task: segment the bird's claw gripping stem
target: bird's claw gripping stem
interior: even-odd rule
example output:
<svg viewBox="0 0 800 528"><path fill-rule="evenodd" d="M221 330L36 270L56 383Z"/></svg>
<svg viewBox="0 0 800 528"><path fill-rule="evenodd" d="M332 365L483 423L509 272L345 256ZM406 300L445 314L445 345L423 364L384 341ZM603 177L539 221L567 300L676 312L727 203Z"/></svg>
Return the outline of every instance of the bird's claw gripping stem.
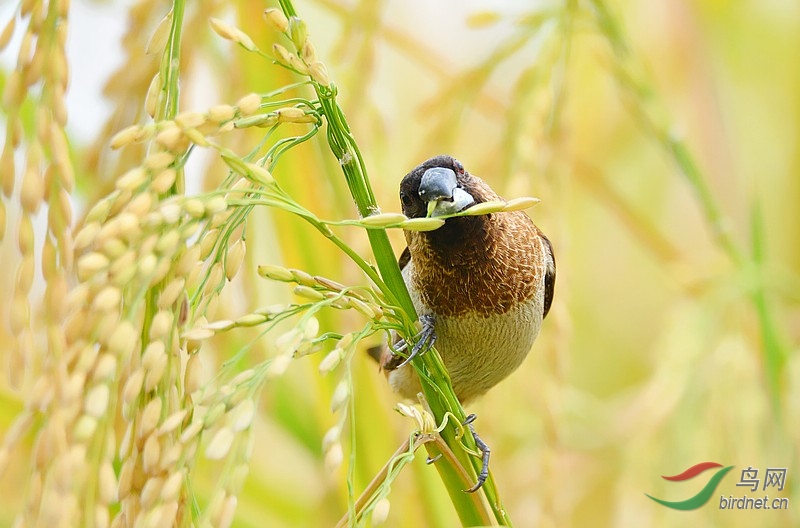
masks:
<svg viewBox="0 0 800 528"><path fill-rule="evenodd" d="M462 424L468 427L472 435L476 445L482 454L482 466L475 484L464 492L473 493L482 487L488 477L489 461L491 451L487 444L478 436L472 423L476 418L476 414L470 414Z"/></svg>
<svg viewBox="0 0 800 528"><path fill-rule="evenodd" d="M417 336L417 342L412 348L409 354L396 368L403 367L419 355L432 348L437 338L434 323L434 317L431 315L423 315L418 318L423 328ZM407 349L407 343L402 339L395 348L395 351L401 351Z"/></svg>

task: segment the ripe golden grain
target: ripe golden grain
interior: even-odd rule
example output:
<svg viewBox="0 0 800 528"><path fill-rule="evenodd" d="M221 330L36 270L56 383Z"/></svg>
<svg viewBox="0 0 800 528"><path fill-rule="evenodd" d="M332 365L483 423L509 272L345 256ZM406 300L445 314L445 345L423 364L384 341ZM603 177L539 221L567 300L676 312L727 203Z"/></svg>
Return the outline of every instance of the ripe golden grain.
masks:
<svg viewBox="0 0 800 528"><path fill-rule="evenodd" d="M162 18L158 25L151 36L145 48L145 54L149 55L162 52L166 45L169 36L172 23L172 10L166 16Z"/></svg>
<svg viewBox="0 0 800 528"><path fill-rule="evenodd" d="M157 431L157 435L164 435L173 431L180 426L188 413L188 409L182 409L173 413L166 418L159 427Z"/></svg>
<svg viewBox="0 0 800 528"><path fill-rule="evenodd" d="M120 356L127 357L130 352L137 346L139 338L139 334L137 330L130 321L121 321L114 330L109 339L107 345L110 351Z"/></svg>
<svg viewBox="0 0 800 528"><path fill-rule="evenodd" d="M344 455L342 447L340 442L334 442L326 452L324 458L324 464L328 472L332 473L340 466L343 461Z"/></svg>
<svg viewBox="0 0 800 528"><path fill-rule="evenodd" d="M103 242L102 247L100 247L101 252L107 256L112 261L121 256L128 250L128 247L124 241L118 238L112 238Z"/></svg>
<svg viewBox="0 0 800 528"><path fill-rule="evenodd" d="M231 320L219 320L206 324L205 328L209 329L215 332L215 333L227 330L237 324Z"/></svg>
<svg viewBox="0 0 800 528"><path fill-rule="evenodd" d="M212 145L208 140L205 135L195 128L184 128L183 132L187 139L196 145L203 147L208 147Z"/></svg>
<svg viewBox="0 0 800 528"><path fill-rule="evenodd" d="M203 384L203 366L198 355L192 355L186 365L186 371L184 375L184 387L187 394L191 394L199 390Z"/></svg>
<svg viewBox="0 0 800 528"><path fill-rule="evenodd" d="M181 459L190 459L193 455L187 448L185 451L183 444L177 443L170 446L162 450L162 454L160 462L160 469L166 472L173 471Z"/></svg>
<svg viewBox="0 0 800 528"><path fill-rule="evenodd" d="M206 122L206 117L202 112L194 111L187 111L179 114L175 117L175 123L182 129L191 129L196 128L202 125Z"/></svg>
<svg viewBox="0 0 800 528"><path fill-rule="evenodd" d="M330 407L332 413L336 413L338 411L349 401L350 395L350 385L344 380L338 383L331 398Z"/></svg>
<svg viewBox="0 0 800 528"><path fill-rule="evenodd" d="M215 196L205 202L205 211L207 215L212 215L224 211L228 208L228 204L223 196Z"/></svg>
<svg viewBox="0 0 800 528"><path fill-rule="evenodd" d="M23 175L20 193L20 203L22 204L24 211L30 214L35 214L38 210L43 200L45 190L43 181L38 167L28 165Z"/></svg>
<svg viewBox="0 0 800 528"><path fill-rule="evenodd" d="M147 173L143 167L137 167L130 170L116 181L116 188L121 191L133 191L142 185L147 181L148 177Z"/></svg>
<svg viewBox="0 0 800 528"><path fill-rule="evenodd" d="M8 318L11 329L11 333L14 335L19 335L27 327L30 322L30 305L28 302L28 298L25 294L18 292L14 294L11 303L11 310Z"/></svg>
<svg viewBox="0 0 800 528"><path fill-rule="evenodd" d="M445 221L438 218L414 218L402 222L399 226L406 230L417 231L431 231L437 229L443 225Z"/></svg>
<svg viewBox="0 0 800 528"><path fill-rule="evenodd" d="M238 502L237 496L233 495L228 495L223 502L218 514L215 518L215 526L222 528L228 528L233 524L234 516Z"/></svg>
<svg viewBox="0 0 800 528"><path fill-rule="evenodd" d="M143 438L151 433L156 427L160 418L162 407L162 401L160 397L157 396L148 402L141 414L141 419L137 437L139 438Z"/></svg>
<svg viewBox="0 0 800 528"><path fill-rule="evenodd" d="M145 96L144 109L151 118L155 118L163 91L160 72L157 72L152 78Z"/></svg>
<svg viewBox="0 0 800 528"><path fill-rule="evenodd" d="M100 466L98 473L98 497L102 503L109 504L117 500L117 496L118 482L112 465L109 461L105 461Z"/></svg>
<svg viewBox="0 0 800 528"><path fill-rule="evenodd" d="M96 382L107 382L114 380L116 373L116 369L118 362L116 357L108 353L103 353L98 358L94 368L91 374L91 381Z"/></svg>
<svg viewBox="0 0 800 528"><path fill-rule="evenodd" d="M80 442L88 442L96 432L98 423L96 418L88 415L81 415L75 423L72 429L72 435L74 439Z"/></svg>
<svg viewBox="0 0 800 528"><path fill-rule="evenodd" d="M206 458L216 460L223 458L227 454L231 447L235 438L235 433L230 427L224 426L219 429L214 435L208 445L205 451Z"/></svg>
<svg viewBox="0 0 800 528"><path fill-rule="evenodd" d="M153 348L163 354L164 348L164 343L156 342L166 336L172 328L174 319L174 314L167 310L159 310L153 318L152 320L149 337L155 343L151 343L151 346L160 348Z"/></svg>
<svg viewBox="0 0 800 528"><path fill-rule="evenodd" d="M33 281L35 268L33 255L24 255L17 269L15 285L15 289L22 294L27 295L30 291Z"/></svg>
<svg viewBox="0 0 800 528"><path fill-rule="evenodd" d="M151 154L146 157L143 163L143 167L153 173L157 173L165 169L175 161L175 156L172 152L164 151L156 152Z"/></svg>
<svg viewBox="0 0 800 528"><path fill-rule="evenodd" d="M155 175L151 182L150 187L155 193L162 194L166 193L174 185L177 175L175 168L167 168Z"/></svg>
<svg viewBox="0 0 800 528"><path fill-rule="evenodd" d="M109 276L112 284L120 288L124 288L133 279L137 272L137 268L135 264L136 258L137 256L133 250L129 250L115 260L109 268Z"/></svg>
<svg viewBox="0 0 800 528"><path fill-rule="evenodd" d="M177 498L184 480L184 474L180 470L169 475L165 480L161 490L161 500L167 502Z"/></svg>
<svg viewBox="0 0 800 528"><path fill-rule="evenodd" d="M155 360L155 364L147 370L144 387L145 391L149 392L155 390L163 378L167 366L168 358L166 354L163 354Z"/></svg>
<svg viewBox="0 0 800 528"><path fill-rule="evenodd" d="M320 363L318 368L320 373L324 375L329 373L337 367L340 363L343 358L342 350L338 348L335 348L326 355Z"/></svg>
<svg viewBox="0 0 800 528"><path fill-rule="evenodd" d="M60 386L60 397L62 402L69 405L75 402L82 402L82 400L86 378L86 372L74 372L69 375L65 383ZM77 412L81 411L78 407Z"/></svg>
<svg viewBox="0 0 800 528"><path fill-rule="evenodd" d="M152 254L146 254L140 258L138 269L135 271L139 278L148 282L153 275L158 263L158 258Z"/></svg>
<svg viewBox="0 0 800 528"><path fill-rule="evenodd" d="M155 200L155 198L151 192L143 192L133 197L126 207L123 214L127 213L137 217L141 222L141 218L147 214L151 209Z"/></svg>
<svg viewBox="0 0 800 528"><path fill-rule="evenodd" d="M250 327L258 325L264 323L267 319L267 317L263 315L254 313L241 316L235 320L235 325L239 327Z"/></svg>
<svg viewBox="0 0 800 528"><path fill-rule="evenodd" d="M13 70L7 79L5 89L3 93L3 103L5 108L18 108L25 96L25 92L24 83L19 70Z"/></svg>
<svg viewBox="0 0 800 528"><path fill-rule="evenodd" d="M181 433L180 440L181 443L187 445L196 438L199 433L203 430L203 420L198 420L193 422Z"/></svg>
<svg viewBox="0 0 800 528"><path fill-rule="evenodd" d="M146 480L140 494L141 505L143 509L148 509L156 503L160 495L163 484L163 478L155 476Z"/></svg>
<svg viewBox="0 0 800 528"><path fill-rule="evenodd" d="M255 404L252 399L247 399L243 400L234 407L230 412L230 425L234 432L239 432L249 428L255 415Z"/></svg>
<svg viewBox="0 0 800 528"><path fill-rule="evenodd" d="M265 20L275 28L278 32L287 32L289 27L289 21L280 9L275 8L271 8L264 11ZM0 49L2 49L1 45Z"/></svg>
<svg viewBox="0 0 800 528"><path fill-rule="evenodd" d="M321 442L323 451L327 452L332 446L340 441L342 430L341 424L336 424L326 431Z"/></svg>
<svg viewBox="0 0 800 528"><path fill-rule="evenodd" d="M158 132L155 139L159 144L169 151L175 152L182 149L178 148L181 146L184 135L181 129L173 122L170 122L165 125L163 129Z"/></svg>
<svg viewBox="0 0 800 528"><path fill-rule="evenodd" d="M4 202L0 200L0 242L5 238L6 224L7 222L6 207Z"/></svg>
<svg viewBox="0 0 800 528"><path fill-rule="evenodd" d="M251 93L241 98L237 103L237 107L241 115L245 116L252 115L260 109L261 101L262 101L261 96L255 93Z"/></svg>
<svg viewBox="0 0 800 528"><path fill-rule="evenodd" d="M154 246L155 251L163 255L172 255L177 249L177 247L180 242L181 235L179 231L175 230L171 230L164 233L161 233Z"/></svg>
<svg viewBox="0 0 800 528"><path fill-rule="evenodd" d="M236 110L233 106L229 105L218 105L211 108L208 113L208 118L212 121L219 124L230 120L234 118Z"/></svg>
<svg viewBox="0 0 800 528"><path fill-rule="evenodd" d="M99 528L108 528L110 525L110 514L109 510L107 506L103 504L96 504L94 508L94 515L93 519L96 527Z"/></svg>
<svg viewBox="0 0 800 528"><path fill-rule="evenodd" d="M102 417L105 413L108 407L110 391L108 385L103 383L90 388L86 394L84 402L84 411L90 416L96 418Z"/></svg>
<svg viewBox="0 0 800 528"><path fill-rule="evenodd" d="M26 214L22 214L19 219L18 230L17 235L18 247L21 254L24 255L32 253L35 243L33 227L30 216Z"/></svg>
<svg viewBox="0 0 800 528"><path fill-rule="evenodd" d="M245 256L246 248L244 240L239 240L228 249L228 254L225 260L225 276L229 281L233 279L241 266Z"/></svg>
<svg viewBox="0 0 800 528"><path fill-rule="evenodd" d="M0 155L0 179L2 182L2 190L4 195L8 197L12 194L15 181L15 166L13 148L6 144L3 149Z"/></svg>
<svg viewBox="0 0 800 528"><path fill-rule="evenodd" d="M115 150L128 145L138 140L139 135L141 132L140 126L136 125L131 125L116 133L112 138L110 142L110 147Z"/></svg>
<svg viewBox="0 0 800 528"><path fill-rule="evenodd" d="M122 397L122 403L126 406L132 406L135 402L141 392L143 385L145 374L144 368L138 368L129 376L123 388Z"/></svg>
<svg viewBox="0 0 800 528"><path fill-rule="evenodd" d="M110 262L106 256L98 252L93 252L85 255L80 258L77 263L79 278L82 280L86 280L93 275L107 268Z"/></svg>
<svg viewBox="0 0 800 528"><path fill-rule="evenodd" d="M465 211L464 214L470 216L475 216L493 213L503 211L507 204L505 202L497 200L499 201L493 201L476 204Z"/></svg>
<svg viewBox="0 0 800 528"><path fill-rule="evenodd" d="M159 468L158 464L161 456L161 445L158 438L155 434L151 434L146 439L142 453L142 465L146 474L153 474L157 472Z"/></svg>
<svg viewBox="0 0 800 528"><path fill-rule="evenodd" d="M328 74L327 69L324 63L318 61L311 63L308 67L308 72L314 81L323 86L330 86L330 79Z"/></svg>
<svg viewBox="0 0 800 528"><path fill-rule="evenodd" d="M3 51L8 44L12 37L16 26L16 17L12 16L5 26L3 30L0 34L0 51Z"/></svg>
<svg viewBox="0 0 800 528"><path fill-rule="evenodd" d="M121 300L121 293L119 289L113 286L105 286L95 297L92 303L92 309L101 312L107 311L118 307Z"/></svg>
<svg viewBox="0 0 800 528"><path fill-rule="evenodd" d="M208 296L211 295L220 287L223 276L222 264L219 262L214 262L211 267L207 276L206 283L203 290L204 295Z"/></svg>
<svg viewBox="0 0 800 528"><path fill-rule="evenodd" d="M98 222L91 222L84 225L78 233L74 240L74 247L77 252L79 252L89 247L95 240L101 229L101 224Z"/></svg>
<svg viewBox="0 0 800 528"><path fill-rule="evenodd" d="M205 207L202 201L196 198L192 198L184 201L183 206L184 210L191 216L194 218L201 218L205 213Z"/></svg>

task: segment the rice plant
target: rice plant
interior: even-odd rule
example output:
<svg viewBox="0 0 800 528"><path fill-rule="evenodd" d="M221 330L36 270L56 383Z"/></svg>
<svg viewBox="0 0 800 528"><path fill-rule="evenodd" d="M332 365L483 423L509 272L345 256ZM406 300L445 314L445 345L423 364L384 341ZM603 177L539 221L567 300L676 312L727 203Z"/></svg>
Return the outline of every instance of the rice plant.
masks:
<svg viewBox="0 0 800 528"><path fill-rule="evenodd" d="M74 138L68 96L76 58L69 49L75 6L64 0L22 0L6 11L0 34L3 142L0 158L3 316L0 471L3 494L0 524L22 526L476 526L672 526L690 516L693 526L794 526L799 430L797 213L789 198L797 193L797 120L785 119L799 80L730 43L738 27L772 31L760 44L790 64L797 33L797 7L738 6L723 14L715 3L665 7L661 19L633 2L573 1L449 15L445 8L393 2L135 1L128 7L123 64L108 74L103 94L113 107L90 143ZM434 349L413 361L425 393L418 402L399 401L364 350L395 334L415 340L417 315L396 266L404 229L435 230L442 220L404 218L397 199L399 178L422 159L445 151L454 155L508 198L473 213L522 209L543 201L528 212L552 234L560 274L553 311L524 367L468 410L493 451L490 479L478 493L468 494L481 460L440 358ZM675 512L650 501L644 493L669 499L691 495L660 479L706 459L736 466L707 504L694 512ZM739 476L746 467L788 469L785 488L758 491L787 500L788 509L728 511L718 497L740 496Z"/></svg>

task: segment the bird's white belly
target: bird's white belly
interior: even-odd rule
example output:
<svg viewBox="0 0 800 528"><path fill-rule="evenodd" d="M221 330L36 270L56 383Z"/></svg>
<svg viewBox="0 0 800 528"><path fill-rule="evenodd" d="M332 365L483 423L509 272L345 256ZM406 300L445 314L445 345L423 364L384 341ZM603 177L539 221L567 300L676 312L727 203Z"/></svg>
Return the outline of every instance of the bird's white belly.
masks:
<svg viewBox="0 0 800 528"><path fill-rule="evenodd" d="M504 314L494 314L483 316L473 313L455 317L436 317L435 324L437 339L435 346L442 356L451 378L455 392L462 403L483 394L518 368L532 347L540 328L542 320L542 298L538 295L535 299L519 304ZM407 397L413 398L421 389L417 376L409 364L389 373L389 381L394 389ZM423 306L418 306L421 314L428 313Z"/></svg>
<svg viewBox="0 0 800 528"><path fill-rule="evenodd" d="M446 318L436 321L437 340L436 347L442 356L450 374L456 394L462 402L483 394L517 369L530 351L539 331L542 320L542 310L534 300L513 307L509 312L482 317L472 314L454 318Z"/></svg>

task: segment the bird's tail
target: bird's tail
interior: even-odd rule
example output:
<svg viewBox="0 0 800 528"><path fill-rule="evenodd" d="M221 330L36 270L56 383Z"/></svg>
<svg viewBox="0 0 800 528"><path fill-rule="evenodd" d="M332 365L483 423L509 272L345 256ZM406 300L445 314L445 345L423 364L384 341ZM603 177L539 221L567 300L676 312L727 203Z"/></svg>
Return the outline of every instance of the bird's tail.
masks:
<svg viewBox="0 0 800 528"><path fill-rule="evenodd" d="M366 349L367 354L380 366L382 362L385 351L386 346L384 343L372 346Z"/></svg>

